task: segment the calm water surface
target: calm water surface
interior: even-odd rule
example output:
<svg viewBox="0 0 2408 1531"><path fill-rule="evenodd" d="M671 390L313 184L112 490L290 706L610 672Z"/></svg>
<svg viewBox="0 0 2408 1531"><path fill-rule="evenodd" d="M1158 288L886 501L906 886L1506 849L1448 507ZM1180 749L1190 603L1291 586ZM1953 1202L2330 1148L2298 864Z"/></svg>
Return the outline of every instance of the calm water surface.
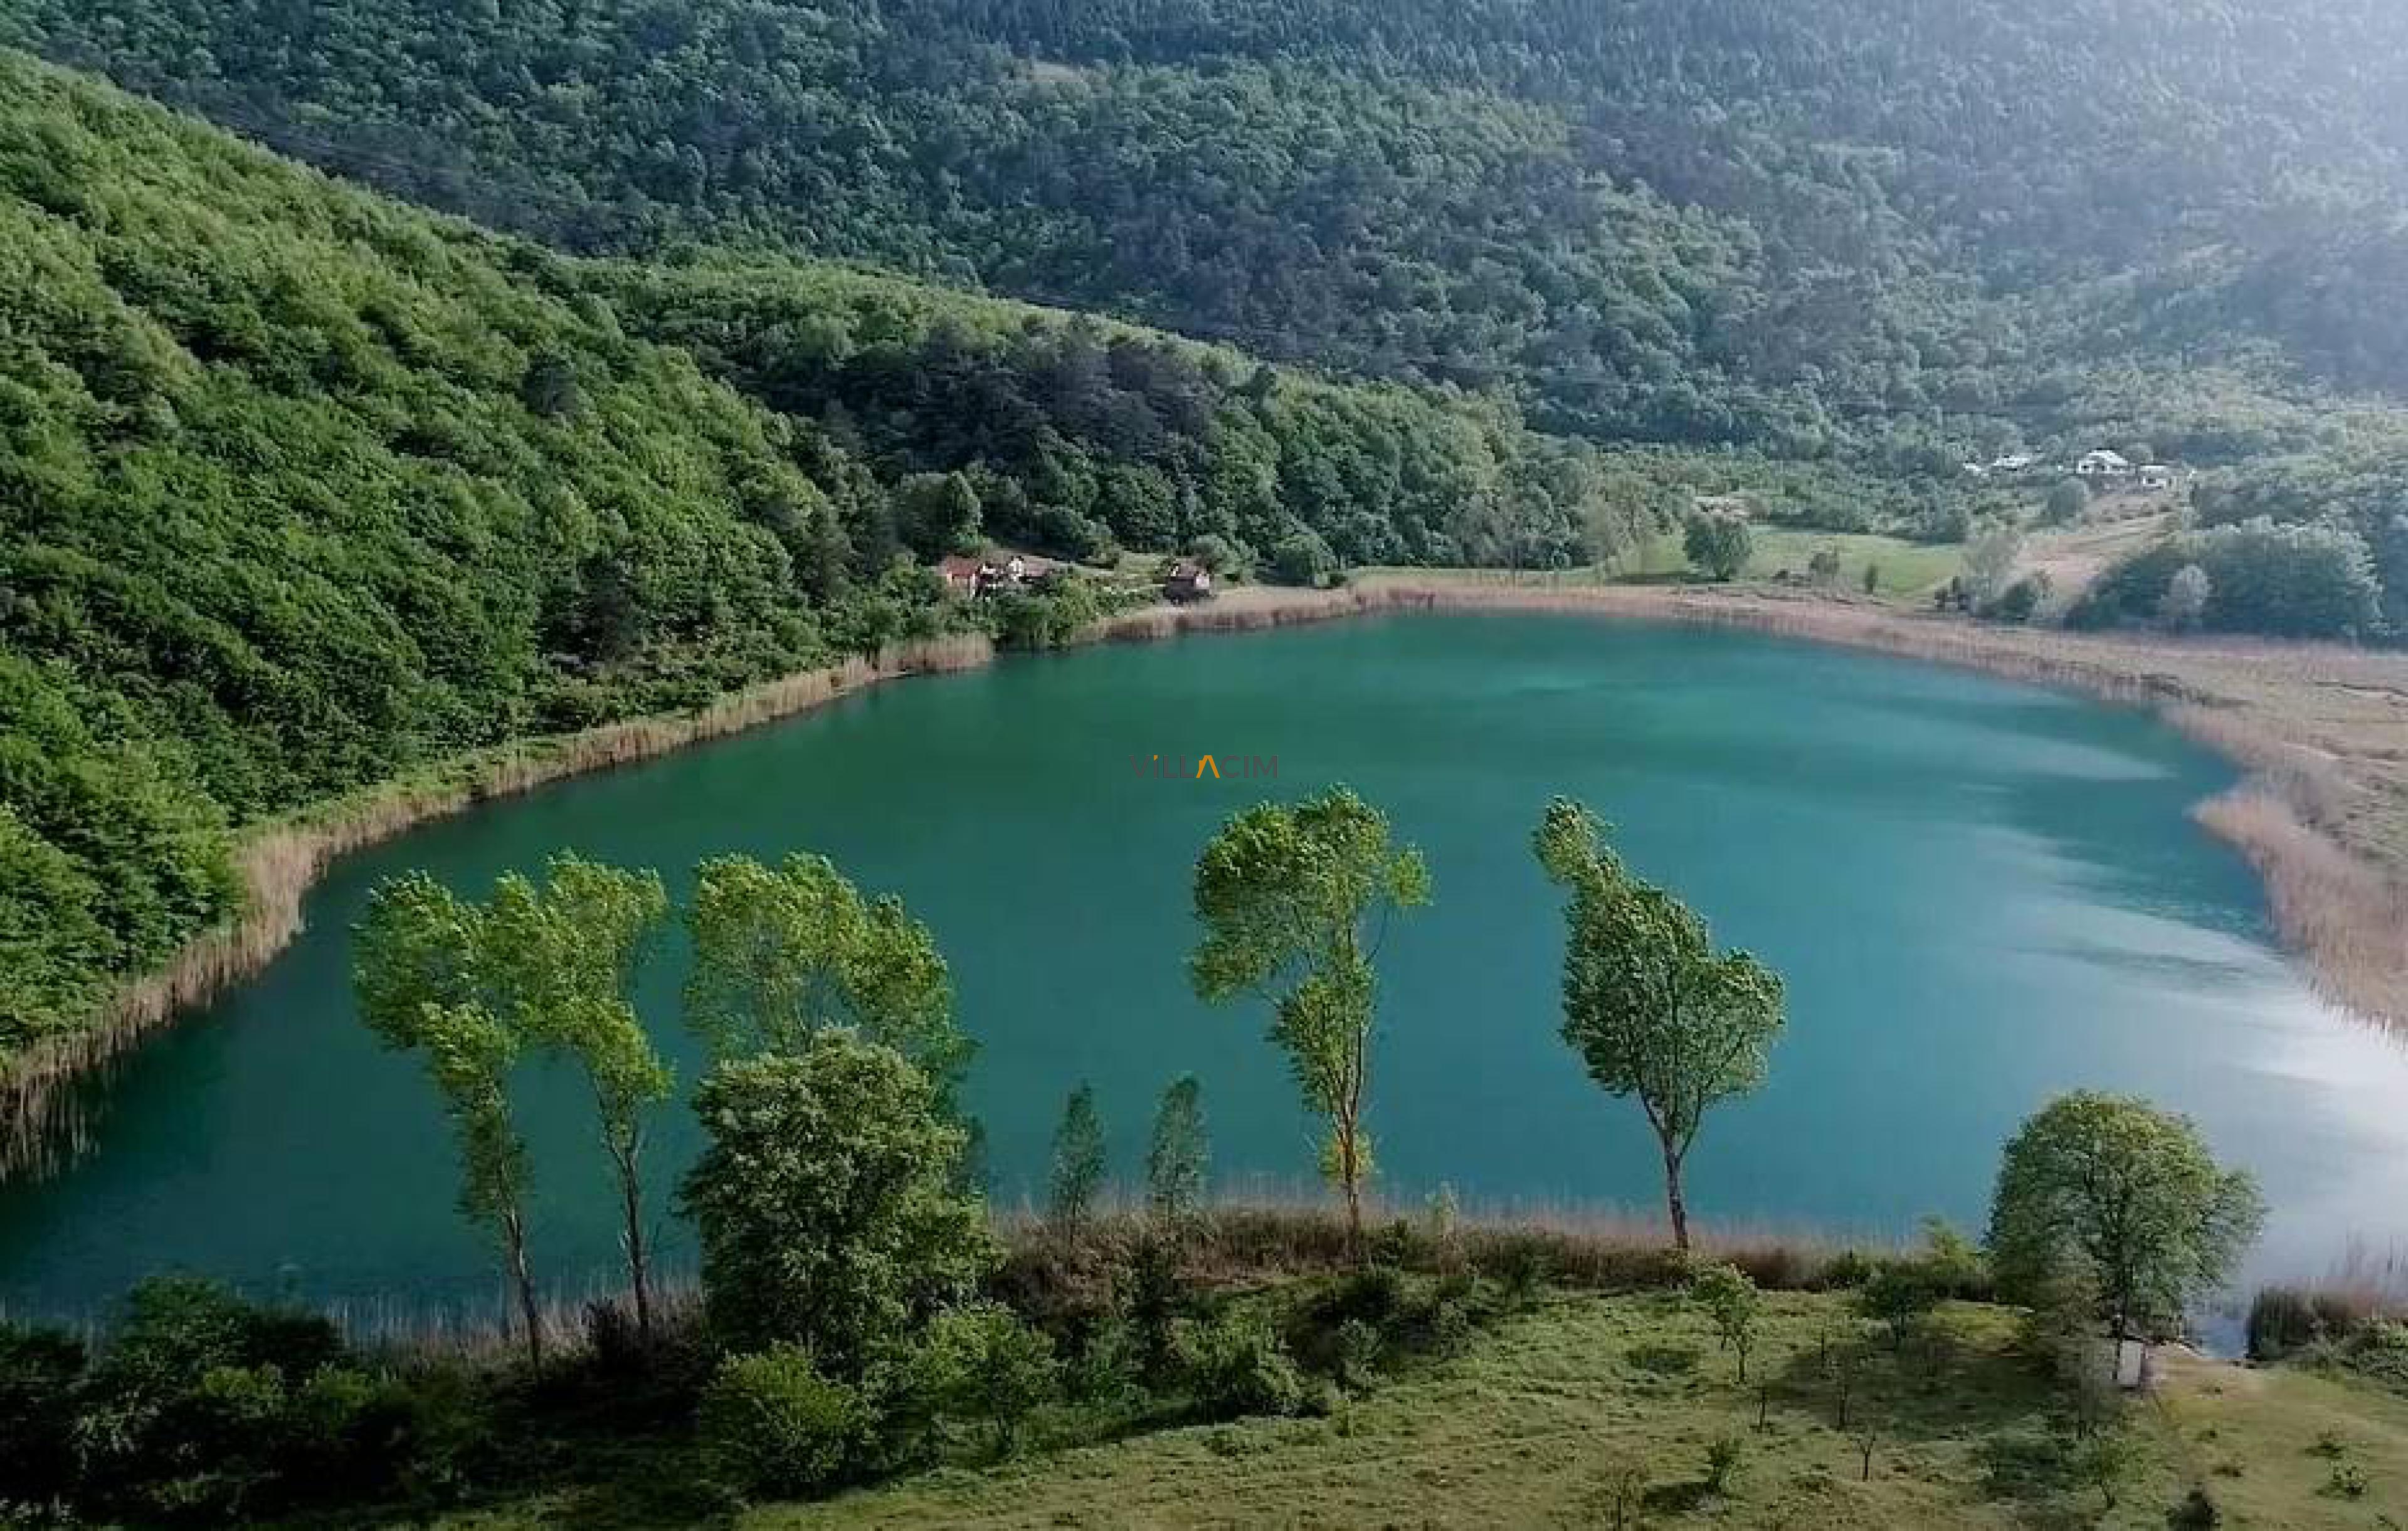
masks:
<svg viewBox="0 0 2408 1531"><path fill-rule="evenodd" d="M676 893L704 855L824 851L871 889L898 892L933 927L954 969L963 1021L982 1046L968 1097L987 1125L998 1195L1025 1195L1068 1087L1096 1084L1120 1170L1137 1166L1154 1095L1181 1071L1202 1076L1221 1174L1294 1182L1311 1170L1313 1139L1255 1011L1208 1011L1184 988L1188 868L1215 824L1244 803L1348 781L1383 806L1430 859L1438 903L1390 936L1371 1112L1389 1191L1412 1198L1450 1181L1466 1202L1654 1203L1656 1163L1637 1109L1596 1093L1555 1035L1560 917L1526 839L1551 793L1581 794L1616 823L1627 856L1786 975L1793 1009L1767 1091L1713 1119L1694 1159L1693 1204L1704 1216L1896 1232L1932 1212L1978 1225L2001 1138L2051 1094L2084 1085L2142 1092L2197 1115L2221 1152L2257 1171L2276 1209L2258 1270L2321 1270L2356 1237L2386 1245L2408 1208L2408 1055L2324 1009L2272 947L2261 893L2243 862L2187 821L2187 806L2229 783L2228 769L2143 717L1965 674L1742 635L1504 616L1422 616L1085 652L888 688L788 724L448 821L342 865L309 901L309 933L260 980L144 1052L111 1087L99 1152L48 1185L0 1190L0 1304L84 1313L150 1269L180 1266L317 1299L477 1304L495 1290L491 1257L454 1215L451 1151L429 1089L408 1061L379 1052L351 1010L349 929L377 879L421 866L466 892L560 849L665 870ZM523 1108L538 1166L536 1257L564 1285L607 1271L616 1253L602 1161L573 1080L532 1080ZM1204 754L1276 759L1276 780L1140 775L1134 758ZM647 1012L690 1080L695 1052L673 1019L681 952L648 976ZM695 1146L682 1104L663 1112L652 1160L659 1204Z"/></svg>

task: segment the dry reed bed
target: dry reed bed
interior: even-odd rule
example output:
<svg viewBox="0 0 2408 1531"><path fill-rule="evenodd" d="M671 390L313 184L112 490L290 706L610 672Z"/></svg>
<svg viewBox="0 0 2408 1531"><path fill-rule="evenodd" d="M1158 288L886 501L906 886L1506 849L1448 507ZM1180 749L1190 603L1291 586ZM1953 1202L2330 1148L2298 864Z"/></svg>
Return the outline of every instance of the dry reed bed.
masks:
<svg viewBox="0 0 2408 1531"><path fill-rule="evenodd" d="M1980 626L1839 600L1636 586L1550 586L1383 575L1338 592L1241 590L1206 606L1147 608L1109 617L1084 636L1090 641L1153 641L1188 634L1257 631L1399 610L1475 610L1551 613L1738 628L1971 668L2151 709L2250 773L2241 786L2197 808L2201 823L2243 851L2267 883L2278 929L2327 999L2362 1016L2408 1029L2408 657L2316 646L2189 642ZM238 923L193 941L166 969L124 990L94 1028L31 1050L0 1077L0 1179L78 1151L85 1134L71 1082L114 1060L154 1027L258 973L300 930L302 898L330 861L472 805L794 716L886 680L982 666L994 654L985 638L958 636L797 675L746 691L692 714L638 720L495 750L263 828L239 851L247 909Z"/></svg>
<svg viewBox="0 0 2408 1531"><path fill-rule="evenodd" d="M484 801L512 796L569 777L627 765L814 709L879 682L906 676L963 670L989 663L993 650L984 637L962 636L912 644L751 687L691 713L642 718L479 752L261 826L237 849L236 866L244 888L243 913L233 923L195 938L163 970L125 987L91 1028L30 1048L0 1078L0 1179L22 1170L39 1171L84 1148L89 1131L73 1082L104 1068L154 1029L259 973L302 930L302 901L329 863Z"/></svg>

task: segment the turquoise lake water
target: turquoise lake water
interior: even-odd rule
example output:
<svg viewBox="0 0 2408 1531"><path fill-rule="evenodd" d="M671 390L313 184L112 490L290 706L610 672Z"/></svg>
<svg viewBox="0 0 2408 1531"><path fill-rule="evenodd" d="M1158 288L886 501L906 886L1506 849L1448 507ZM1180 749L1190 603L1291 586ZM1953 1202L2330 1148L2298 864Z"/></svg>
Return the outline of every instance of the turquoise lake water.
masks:
<svg viewBox="0 0 2408 1531"><path fill-rule="evenodd" d="M1468 1205L1657 1205L1656 1158L1635 1107L1600 1096L1556 1036L1561 915L1526 845L1549 794L1579 794L1615 823L1627 856L1785 975L1792 1014L1766 1091L1714 1116L1693 1159L1691 1207L1702 1219L1897 1233L1934 1212L1978 1227L2001 1139L2053 1093L2086 1086L2139 1092L2197 1115L2220 1152L2258 1174L2275 1211L2255 1270L2323 1270L2356 1238L2382 1248L2408 1233L2408 1052L2323 1008L2272 944L2262 894L2244 864L2186 818L2231 772L2145 717L1968 674L1743 635L1535 617L1428 615L1085 651L887 687L793 723L448 820L337 866L308 902L308 932L260 979L147 1048L108 1086L97 1152L47 1184L0 1189L0 1305L88 1313L147 1270L184 1266L307 1297L415 1308L490 1301L494 1261L458 1219L446 1128L413 1065L378 1051L351 1010L348 929L378 878L422 866L470 893L559 849L665 870L676 894L704 855L822 851L871 890L897 892L931 924L954 969L962 1021L982 1045L967 1097L986 1126L997 1197L1025 1195L1068 1090L1096 1085L1118 1170L1135 1172L1154 1096L1182 1071L1201 1076L1223 1179L1294 1188L1311 1172L1314 1138L1255 1009L1206 1009L1185 989L1189 868L1214 826L1244 803L1350 782L1426 851L1438 901L1388 939L1370 1110L1388 1195L1413 1204L1443 1181ZM532 1079L522 1107L538 1168L534 1254L549 1280L572 1288L609 1272L616 1250L604 1164L574 1080ZM684 1248L667 1189L695 1146L682 1102L662 1111L651 1164L669 1257ZM679 952L648 975L645 1007L690 1081L695 1050L675 1025ZM1211 753L1227 774L1200 781L1136 764Z"/></svg>

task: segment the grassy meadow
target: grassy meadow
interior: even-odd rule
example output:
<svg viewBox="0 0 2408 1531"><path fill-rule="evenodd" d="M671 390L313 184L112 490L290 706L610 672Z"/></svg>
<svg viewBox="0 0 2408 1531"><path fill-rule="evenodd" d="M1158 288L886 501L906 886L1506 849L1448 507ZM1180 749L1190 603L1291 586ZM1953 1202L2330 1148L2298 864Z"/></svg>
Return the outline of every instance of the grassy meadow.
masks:
<svg viewBox="0 0 2408 1531"><path fill-rule="evenodd" d="M2229 1526L2377 1527L2408 1522L2408 1399L2358 1381L2290 1368L2250 1369L2160 1352L2161 1387L2135 1409L2112 1472L2090 1472L2058 1388L2015 1348L2019 1318L2009 1309L1967 1303L1942 1308L1929 1341L1897 1350L1852 1315L1847 1294L1769 1293L1746 1384L1701 1311L1670 1293L1608 1295L1554 1293L1477 1332L1453 1356L1406 1361L1323 1417L1193 1425L978 1466L957 1465L814 1505L756 1506L735 1524L777 1531L851 1526L1684 1525L1842 1528L2066 1525L2158 1527L2194 1485L2204 1487ZM658 1478L667 1460L633 1451L615 1482L544 1492L442 1523L486 1531L540 1524L649 1524L681 1514ZM1845 1424L1832 1354L1860 1357L1846 1387ZM1716 1442L1737 1444L1721 1487L1713 1483Z"/></svg>

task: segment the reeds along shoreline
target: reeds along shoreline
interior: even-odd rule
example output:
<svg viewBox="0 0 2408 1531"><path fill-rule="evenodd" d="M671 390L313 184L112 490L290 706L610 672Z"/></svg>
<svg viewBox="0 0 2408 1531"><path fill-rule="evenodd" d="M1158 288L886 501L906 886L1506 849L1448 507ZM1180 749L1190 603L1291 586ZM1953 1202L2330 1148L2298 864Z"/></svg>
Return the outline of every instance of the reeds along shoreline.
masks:
<svg viewBox="0 0 2408 1531"><path fill-rule="evenodd" d="M2408 880L2358 853L2333 833L2356 790L2331 761L2286 738L2279 723L2165 671L2158 650L2112 639L1971 625L1840 602L1636 586L1543 587L1386 578L1336 591L1261 591L1195 607L1144 608L1106 619L1085 636L1092 641L1154 641L1186 634L1256 631L1400 610L1490 610L1564 614L1738 628L1971 668L2151 709L2250 772L2239 788L2198 807L2200 822L2246 854L2266 882L2278 929L2327 999L2359 1015L2408 1030ZM301 901L328 863L439 817L569 777L636 762L801 713L889 679L980 667L994 657L986 638L964 635L905 647L753 687L691 714L635 720L485 751L262 828L239 851L246 911L233 925L194 940L167 968L123 990L95 1026L31 1050L0 1078L0 1179L44 1168L81 1149L87 1134L72 1084L119 1057L154 1028L257 974L301 929Z"/></svg>
<svg viewBox="0 0 2408 1531"><path fill-rule="evenodd" d="M339 858L480 802L515 795L566 778L631 764L810 710L885 680L977 667L990 662L993 647L983 637L959 636L912 644L781 679L728 696L693 713L638 719L479 752L265 825L244 839L236 856L245 899L240 918L189 943L167 967L122 990L93 1027L33 1047L0 1076L0 1179L45 1171L86 1147L90 1129L74 1084L105 1069L153 1030L257 974L301 931L303 899L327 866Z"/></svg>

